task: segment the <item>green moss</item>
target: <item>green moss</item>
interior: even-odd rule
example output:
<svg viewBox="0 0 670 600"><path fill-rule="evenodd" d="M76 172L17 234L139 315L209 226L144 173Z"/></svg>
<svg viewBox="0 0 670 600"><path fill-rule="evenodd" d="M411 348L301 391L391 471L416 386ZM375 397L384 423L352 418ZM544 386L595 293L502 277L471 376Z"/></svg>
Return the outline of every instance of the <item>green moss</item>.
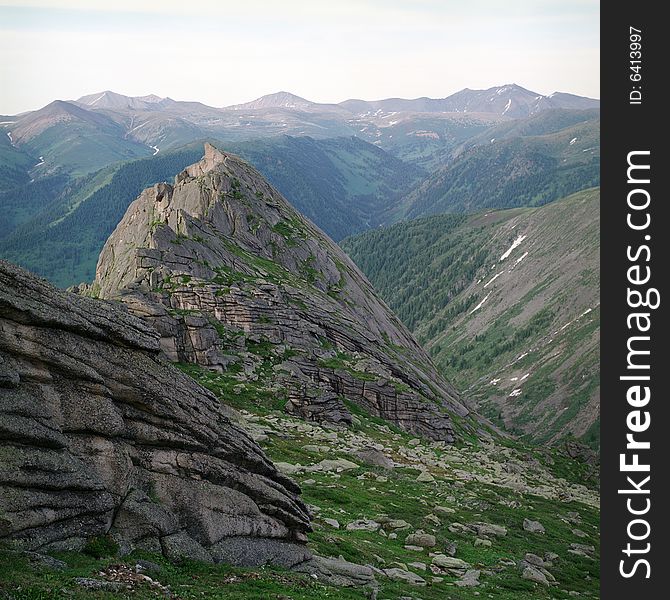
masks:
<svg viewBox="0 0 670 600"><path fill-rule="evenodd" d="M83 549L83 553L95 558L99 558L112 557L117 555L119 548L117 543L110 536L98 536L89 539Z"/></svg>

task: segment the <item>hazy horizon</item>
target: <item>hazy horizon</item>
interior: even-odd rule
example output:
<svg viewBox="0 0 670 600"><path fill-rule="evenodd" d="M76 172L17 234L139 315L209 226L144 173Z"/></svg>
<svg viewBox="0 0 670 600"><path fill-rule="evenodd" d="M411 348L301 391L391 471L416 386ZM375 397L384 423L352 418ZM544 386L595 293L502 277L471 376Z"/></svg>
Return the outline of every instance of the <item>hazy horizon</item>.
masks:
<svg viewBox="0 0 670 600"><path fill-rule="evenodd" d="M315 102L336 103L351 98L374 100L391 97L413 98L422 97L443 98L465 88L482 89L513 83L544 95L560 91L599 99L599 3L594 0L511 0L504 4L490 0L453 1L347 0L334 5L325 2L248 0L243 6L229 1L200 0L198 10L173 0L118 0L112 4L82 0L0 0L0 50L5 58L0 65L0 113L10 115L37 109L56 99L69 100L108 90L130 96L155 95L199 102L218 107L246 102L281 89Z"/></svg>

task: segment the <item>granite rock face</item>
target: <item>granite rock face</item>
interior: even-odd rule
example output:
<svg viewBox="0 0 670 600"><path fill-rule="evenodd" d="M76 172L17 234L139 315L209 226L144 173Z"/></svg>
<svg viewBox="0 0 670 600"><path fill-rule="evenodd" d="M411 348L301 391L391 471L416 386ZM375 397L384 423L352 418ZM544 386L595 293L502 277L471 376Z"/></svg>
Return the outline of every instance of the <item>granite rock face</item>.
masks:
<svg viewBox="0 0 670 600"><path fill-rule="evenodd" d="M348 424L353 418L347 403L352 403L407 430L433 439L454 441L452 416L465 417L469 412L450 385L442 379L414 338L378 297L365 277L334 242L303 217L247 163L206 143L204 158L177 176L173 185L162 183L144 191L131 205L102 250L93 285L80 288L81 293L124 302L132 312L150 322L160 334L160 347L170 360L196 364L224 373L235 371L241 383L265 377L281 395L287 411L311 420Z"/></svg>
<svg viewBox="0 0 670 600"><path fill-rule="evenodd" d="M232 560L245 561L245 554L228 549L253 546L253 564L275 561L279 549L304 561L310 557L304 543L310 520L295 483L277 471L258 446L229 419L230 412L210 393L160 357L159 336L147 323L130 314L125 307L64 292L4 261L0 261L0 538L27 550L81 549L91 537L110 535L124 552L137 548L160 552L173 559Z"/></svg>

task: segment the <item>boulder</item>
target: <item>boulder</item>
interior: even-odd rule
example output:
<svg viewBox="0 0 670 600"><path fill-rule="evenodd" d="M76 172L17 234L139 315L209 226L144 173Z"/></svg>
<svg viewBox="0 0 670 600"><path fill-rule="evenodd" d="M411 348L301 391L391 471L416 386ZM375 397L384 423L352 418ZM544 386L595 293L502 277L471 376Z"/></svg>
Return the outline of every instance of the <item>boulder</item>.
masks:
<svg viewBox="0 0 670 600"><path fill-rule="evenodd" d="M524 517L523 524L523 530L533 533L537 533L544 534L545 530L544 526L538 521L531 520Z"/></svg>
<svg viewBox="0 0 670 600"><path fill-rule="evenodd" d="M0 540L29 551L81 550L90 538L111 536L125 553L139 547L163 553L171 559L227 560L227 553L215 550L225 539L244 540L253 546L253 562L272 562L278 555L274 545L290 544L306 557L310 556L302 541L310 528L309 517L297 485L277 470L258 445L231 420L233 410L161 357L159 336L150 325L134 316L121 304L91 299L65 292L13 265L0 260L0 363L3 375L0 386Z"/></svg>
<svg viewBox="0 0 670 600"><path fill-rule="evenodd" d="M382 452L374 448L369 447L364 449L360 450L355 453L356 457L367 464L387 469L394 469L394 462Z"/></svg>
<svg viewBox="0 0 670 600"><path fill-rule="evenodd" d="M417 586L425 586L426 582L424 578L410 571L399 568L382 569L384 573L389 579L406 583Z"/></svg>
<svg viewBox="0 0 670 600"><path fill-rule="evenodd" d="M430 548L436 546L436 539L434 535L430 534L417 532L418 533L409 534L405 540L406 545L417 546L423 548Z"/></svg>

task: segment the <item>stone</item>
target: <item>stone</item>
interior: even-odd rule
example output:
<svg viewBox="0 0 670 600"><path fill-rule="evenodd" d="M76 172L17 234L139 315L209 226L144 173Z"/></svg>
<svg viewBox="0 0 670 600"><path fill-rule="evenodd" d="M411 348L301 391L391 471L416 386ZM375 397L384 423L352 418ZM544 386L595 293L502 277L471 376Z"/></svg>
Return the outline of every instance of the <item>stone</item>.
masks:
<svg viewBox="0 0 670 600"><path fill-rule="evenodd" d="M394 519L388 521L383 525L385 529L390 530L401 530L408 529L412 526L407 521L400 519Z"/></svg>
<svg viewBox="0 0 670 600"><path fill-rule="evenodd" d="M354 521L347 524L346 530L351 531L376 531L380 528L380 524L374 520L364 519L360 519Z"/></svg>
<svg viewBox="0 0 670 600"><path fill-rule="evenodd" d="M297 485L276 469L261 449L232 419L235 413L193 379L172 366L162 357L159 333L122 304L87 298L63 291L5 261L0 261L0 360L5 371L19 375L9 377L11 386L0 389L0 437L2 448L0 467L1 541L27 551L81 550L90 538L111 535L123 554L137 548L163 553L170 559L212 560L212 549L221 539L243 537L258 541L253 551L264 560L273 558L272 542L304 540L298 544L307 555L305 533L311 529L309 516Z"/></svg>
<svg viewBox="0 0 670 600"><path fill-rule="evenodd" d="M380 467L389 470L394 468L394 462L382 452L374 448L369 447L358 451L353 454L363 462L369 465Z"/></svg>
<svg viewBox="0 0 670 600"><path fill-rule="evenodd" d="M457 551L457 543L452 541L448 541L445 545L444 550L445 553L450 556L455 556L455 555Z"/></svg>
<svg viewBox="0 0 670 600"><path fill-rule="evenodd" d="M530 553L526 553L524 556L524 560L528 563L534 566L540 567L544 567L544 560L536 554Z"/></svg>
<svg viewBox="0 0 670 600"><path fill-rule="evenodd" d="M340 524L336 519L328 518L324 518L323 521L326 524L335 529L339 529L340 528Z"/></svg>
<svg viewBox="0 0 670 600"><path fill-rule="evenodd" d="M477 523L472 526L475 530L479 536L488 537L492 536L497 537L505 537L507 534L507 529L503 526L495 524L485 523Z"/></svg>
<svg viewBox="0 0 670 600"><path fill-rule="evenodd" d="M480 570L469 569L465 573L459 580L454 583L455 586L460 587L475 587L480 585L479 578L481 574Z"/></svg>
<svg viewBox="0 0 670 600"><path fill-rule="evenodd" d="M338 558L315 556L310 560L294 567L294 571L307 573L334 586L362 588L369 587L367 588L377 589L377 584L372 567L360 565L345 560L341 557Z"/></svg>
<svg viewBox="0 0 670 600"><path fill-rule="evenodd" d="M312 554L304 544L278 539L240 536L224 538L208 549L215 561L241 567L260 567L266 565L274 565L289 569L294 569L312 559Z"/></svg>
<svg viewBox="0 0 670 600"><path fill-rule="evenodd" d="M414 439L409 440L408 445L410 447L414 447L418 446L421 442L421 440L417 438L412 438Z"/></svg>
<svg viewBox="0 0 670 600"><path fill-rule="evenodd" d="M538 521L531 520L524 517L523 524L523 530L533 533L537 533L544 534L545 530L544 526Z"/></svg>
<svg viewBox="0 0 670 600"><path fill-rule="evenodd" d="M474 546L477 547L490 547L492 546L492 542L488 539L476 538L474 542Z"/></svg>
<svg viewBox="0 0 670 600"><path fill-rule="evenodd" d="M432 559L432 564L439 568L450 572L454 572L457 574L464 573L471 566L463 560L457 558L440 554L436 554Z"/></svg>
<svg viewBox="0 0 670 600"><path fill-rule="evenodd" d="M161 545L164 555L173 562L180 562L185 559L211 563L214 562L210 553L200 544L190 536L184 532L180 532L161 538Z"/></svg>
<svg viewBox="0 0 670 600"><path fill-rule="evenodd" d="M142 559L140 559L135 561L135 569L137 573L148 573L157 574L161 572L162 568L161 566L154 562Z"/></svg>
<svg viewBox="0 0 670 600"><path fill-rule="evenodd" d="M83 577L78 577L74 579L75 584L88 590L95 591L117 592L121 592L128 589L129 585L119 582L115 582Z"/></svg>
<svg viewBox="0 0 670 600"><path fill-rule="evenodd" d="M382 569L384 573L389 579L406 583L417 586L425 586L426 582L424 578L410 571L399 568Z"/></svg>
<svg viewBox="0 0 670 600"><path fill-rule="evenodd" d="M417 546L423 548L430 548L436 546L436 539L434 535L425 533L418 533L409 534L405 540L406 545Z"/></svg>
<svg viewBox="0 0 670 600"><path fill-rule="evenodd" d="M525 579L547 586L551 585L547 579L544 573L537 568L532 566L533 565L529 565L524 567L521 574L523 579Z"/></svg>
<svg viewBox="0 0 670 600"><path fill-rule="evenodd" d="M31 565L37 566L40 568L44 568L56 571L62 571L68 567L67 563L61 560L55 558L50 555L27 551L21 553L30 561Z"/></svg>
<svg viewBox="0 0 670 600"><path fill-rule="evenodd" d="M286 475L294 475L302 471L304 468L300 465L295 465L290 463L284 462L278 462L274 465L279 471Z"/></svg>
<svg viewBox="0 0 670 600"><path fill-rule="evenodd" d="M431 473L427 471L422 471L416 479L417 482L433 482L436 480L435 479Z"/></svg>
<svg viewBox="0 0 670 600"><path fill-rule="evenodd" d="M425 563L419 562L412 562L408 564L408 566L418 570L425 571L427 570L427 566Z"/></svg>
<svg viewBox="0 0 670 600"><path fill-rule="evenodd" d="M576 543L571 543L568 551L575 554L587 556L592 556L595 552L595 546L591 545Z"/></svg>
<svg viewBox="0 0 670 600"><path fill-rule="evenodd" d="M434 510L434 512L442 515L446 515L453 514L456 512L454 508L443 506L435 506L433 510Z"/></svg>

